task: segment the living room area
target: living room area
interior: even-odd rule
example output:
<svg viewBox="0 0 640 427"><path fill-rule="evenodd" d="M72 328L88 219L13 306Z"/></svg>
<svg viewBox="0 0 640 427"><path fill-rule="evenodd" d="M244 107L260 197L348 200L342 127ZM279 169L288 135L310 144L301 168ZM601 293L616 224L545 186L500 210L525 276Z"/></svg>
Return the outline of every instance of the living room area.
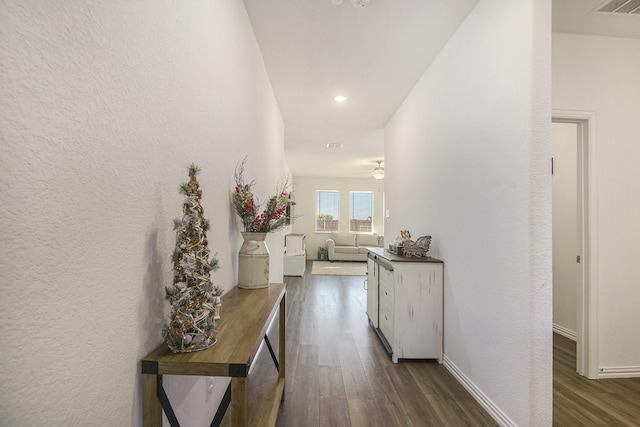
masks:
<svg viewBox="0 0 640 427"><path fill-rule="evenodd" d="M357 246L382 246L384 235L384 180L378 180L371 178L350 178L308 177L301 176L294 179L292 191L295 199L295 206L293 223L290 229L292 233L305 235L307 260L322 260L326 257L326 261L366 261L366 255L339 259L332 259L317 252L327 249L327 240L335 233L346 236L351 236L355 243L355 236L363 236L365 244ZM352 205L350 198L351 192L364 192L371 196L371 228L365 232L351 231ZM338 221L333 223L331 228L319 230L318 219L318 191L330 191L336 193L337 203Z"/></svg>

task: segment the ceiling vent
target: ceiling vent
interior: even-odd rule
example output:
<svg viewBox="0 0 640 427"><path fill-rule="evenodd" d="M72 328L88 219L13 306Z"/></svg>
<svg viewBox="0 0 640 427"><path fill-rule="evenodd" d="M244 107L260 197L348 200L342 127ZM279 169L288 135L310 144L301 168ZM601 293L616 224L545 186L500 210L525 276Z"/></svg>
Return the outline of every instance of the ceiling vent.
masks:
<svg viewBox="0 0 640 427"><path fill-rule="evenodd" d="M629 14L636 15L640 16L640 0L609 0L595 11L597 13L601 13L612 14L610 13L629 15Z"/></svg>

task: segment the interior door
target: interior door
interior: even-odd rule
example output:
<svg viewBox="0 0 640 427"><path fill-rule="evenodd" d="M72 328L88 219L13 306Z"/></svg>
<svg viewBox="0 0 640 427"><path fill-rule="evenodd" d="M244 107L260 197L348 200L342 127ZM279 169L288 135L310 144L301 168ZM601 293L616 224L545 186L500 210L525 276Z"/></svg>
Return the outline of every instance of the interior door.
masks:
<svg viewBox="0 0 640 427"><path fill-rule="evenodd" d="M578 125L574 123L553 123L552 131L553 179L552 212L553 244L553 322L555 331L576 341L578 326L577 306L579 261L578 234Z"/></svg>

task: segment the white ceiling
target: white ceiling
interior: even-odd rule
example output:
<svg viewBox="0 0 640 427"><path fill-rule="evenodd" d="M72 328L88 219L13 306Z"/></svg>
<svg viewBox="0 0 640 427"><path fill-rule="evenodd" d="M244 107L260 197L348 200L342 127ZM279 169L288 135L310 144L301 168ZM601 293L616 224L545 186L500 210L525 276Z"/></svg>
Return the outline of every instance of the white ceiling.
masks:
<svg viewBox="0 0 640 427"><path fill-rule="evenodd" d="M447 41L474 7L479 0L371 0L367 7L357 8L346 0L312 0L244 0L285 125L285 157L294 176L354 177L368 178L379 160L384 160L384 126ZM590 14L605 0L553 0L553 31L640 38L640 16L610 16ZM333 99L338 93L347 96L345 103L336 103ZM343 149L326 149L328 143L343 144Z"/></svg>

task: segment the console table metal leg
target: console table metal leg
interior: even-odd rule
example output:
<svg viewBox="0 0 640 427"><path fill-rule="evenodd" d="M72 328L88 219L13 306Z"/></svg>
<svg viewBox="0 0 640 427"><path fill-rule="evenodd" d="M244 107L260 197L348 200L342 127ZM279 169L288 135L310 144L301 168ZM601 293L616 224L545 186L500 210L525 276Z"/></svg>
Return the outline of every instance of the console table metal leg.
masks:
<svg viewBox="0 0 640 427"><path fill-rule="evenodd" d="M284 381L285 377L286 355L286 291L280 303L279 324L279 368L278 370L279 374L279 378ZM285 397L285 388L283 385L282 395L281 400L284 401Z"/></svg>
<svg viewBox="0 0 640 427"><path fill-rule="evenodd" d="M180 427L180 424L177 418L173 409L166 393L163 386L163 375L157 375L157 381L158 399L165 414L169 422L171 427Z"/></svg>
<svg viewBox="0 0 640 427"><path fill-rule="evenodd" d="M279 369L279 364L278 359L275 354L267 334L266 336L265 334L264 339L266 344L273 361L275 366L278 371Z"/></svg>

